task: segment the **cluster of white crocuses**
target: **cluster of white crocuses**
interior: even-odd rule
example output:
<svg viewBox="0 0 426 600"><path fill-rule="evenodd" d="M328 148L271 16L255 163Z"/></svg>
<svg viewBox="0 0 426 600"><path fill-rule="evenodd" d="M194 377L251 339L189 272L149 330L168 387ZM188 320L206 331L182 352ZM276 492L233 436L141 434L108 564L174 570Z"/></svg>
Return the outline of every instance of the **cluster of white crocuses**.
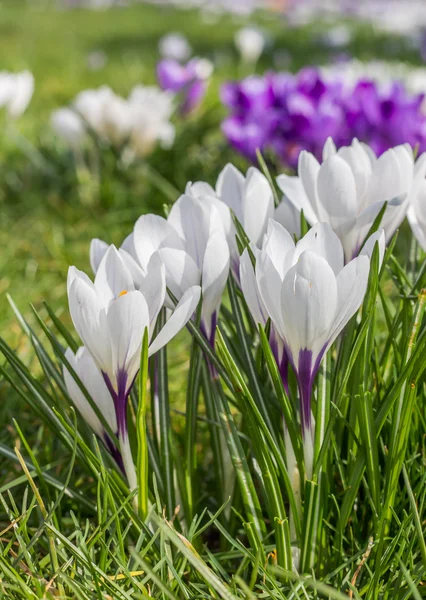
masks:
<svg viewBox="0 0 426 600"><path fill-rule="evenodd" d="M125 147L136 156L145 156L151 152L158 143L166 149L173 144L175 133L174 127L170 121L174 108L173 95L154 86L136 85L127 99L115 94L112 89L107 86L83 91L78 94L70 107L58 109L52 113L51 122L54 132L73 148L77 149L83 144L89 132L95 133L98 138L119 149Z"/></svg>
<svg viewBox="0 0 426 600"><path fill-rule="evenodd" d="M143 332L148 331L150 356L164 346L182 329L199 308L200 328L214 351L216 326L223 294L229 275L239 285L255 324L264 326L270 321L270 343L287 390L288 369L292 368L298 380L299 398L291 398L299 410L307 477L312 473L314 422L310 409L314 380L324 354L361 306L368 284L371 255L377 241L382 261L386 242L424 191L426 160L422 155L415 163L412 151L404 146L393 148L377 160L370 149L354 140L352 147L336 149L330 139L326 144L322 166L308 153L301 154L298 178L279 177L278 182L285 195L279 205L275 207L273 191L266 177L257 169L251 168L245 176L230 164L220 173L215 188L204 182L189 183L184 193L173 206L167 218L150 214L141 216L119 250L100 240L93 240L90 252L94 281L73 266L69 270L68 293L71 316L84 346L75 355L68 349L66 357L121 444L117 449L69 371L64 372L68 390L77 407L127 474L130 487L137 485L128 438L126 410L129 392L138 372ZM240 255L236 239L237 230L233 216L240 222L250 243ZM300 238L301 210L313 228ZM370 228L381 211L383 227L367 239ZM170 317L159 331L156 322L161 311Z"/></svg>

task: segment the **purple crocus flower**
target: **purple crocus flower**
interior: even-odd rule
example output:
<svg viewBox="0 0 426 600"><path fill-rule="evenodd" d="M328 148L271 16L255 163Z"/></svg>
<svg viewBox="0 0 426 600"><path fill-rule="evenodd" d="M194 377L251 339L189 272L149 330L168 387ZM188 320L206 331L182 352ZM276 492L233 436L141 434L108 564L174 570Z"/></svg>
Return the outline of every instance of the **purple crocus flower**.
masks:
<svg viewBox="0 0 426 600"><path fill-rule="evenodd" d="M421 150L426 149L426 117L422 109L424 95L409 95L403 85L397 82L385 88L370 80L361 80L354 86L347 86L337 77L333 80L322 75L316 68L305 68L295 75L288 73L268 73L263 76L251 76L239 82L228 83L223 86L221 96L223 104L231 111L222 124L222 130L233 147L253 162L256 157L256 149L272 151L281 163L296 168L300 151L304 148L320 160L325 142L329 136L340 146L349 144L354 137L369 144L379 155L393 146L407 142L413 146L418 144Z"/></svg>
<svg viewBox="0 0 426 600"><path fill-rule="evenodd" d="M180 108L180 112L185 115L194 110L202 101L206 92L207 88L208 79L211 73L211 63L203 59L194 58L185 65L180 64L178 61L171 59L165 59L160 61L157 66L157 76L160 87L164 90L172 91L174 93L182 95L182 102Z"/></svg>

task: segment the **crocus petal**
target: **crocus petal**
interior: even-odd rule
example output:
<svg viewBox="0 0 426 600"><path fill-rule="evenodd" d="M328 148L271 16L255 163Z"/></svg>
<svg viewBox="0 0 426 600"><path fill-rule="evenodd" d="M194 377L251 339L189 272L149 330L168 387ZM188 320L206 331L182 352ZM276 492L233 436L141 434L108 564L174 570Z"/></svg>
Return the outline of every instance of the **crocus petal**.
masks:
<svg viewBox="0 0 426 600"><path fill-rule="evenodd" d="M368 238L363 247L359 255L364 255L371 259L371 256L374 250L377 241L379 247L379 268L381 268L385 252L386 246L386 240L385 233L383 229L379 229Z"/></svg>
<svg viewBox="0 0 426 600"><path fill-rule="evenodd" d="M127 386L130 387L139 367L141 345L145 328L149 327L149 313L147 304L143 295L138 291L131 291L112 302L107 314L107 323L111 341L113 370L116 381L125 372Z"/></svg>
<svg viewBox="0 0 426 600"><path fill-rule="evenodd" d="M283 174L278 176L276 180L279 187L285 196L298 211L303 211L304 216L308 223L312 225L318 222L318 218L305 191L302 180L298 177Z"/></svg>
<svg viewBox="0 0 426 600"><path fill-rule="evenodd" d="M322 156L323 160L324 161L328 158L336 154L336 146L332 138L328 137L324 145L323 150Z"/></svg>
<svg viewBox="0 0 426 600"><path fill-rule="evenodd" d="M105 372L109 372L111 368L111 351L110 340L107 326L105 309L96 292L93 285L89 280L90 284L80 277L75 277L70 286L68 295L70 312L73 323L81 339L92 355L100 369Z"/></svg>
<svg viewBox="0 0 426 600"><path fill-rule="evenodd" d="M343 159L336 155L329 158L321 165L318 175L318 183L317 181L319 199L322 209L327 215L327 221L336 232L343 226L350 222L355 222L357 215L357 202L355 180L352 171L347 163Z"/></svg>
<svg viewBox="0 0 426 600"><path fill-rule="evenodd" d="M246 248L240 258L240 279L241 287L245 300L256 325L259 324L265 326L268 319L268 315L257 285L255 272L250 255Z"/></svg>
<svg viewBox="0 0 426 600"><path fill-rule="evenodd" d="M169 319L149 347L149 356L151 356L163 347L184 327L191 317L196 309L201 295L201 290L200 286L193 286L186 291L177 305Z"/></svg>
<svg viewBox="0 0 426 600"><path fill-rule="evenodd" d="M336 277L332 269L324 258L308 250L302 253L297 263L289 271L284 280L281 293L281 304L285 322L285 336L286 344L290 351L296 370L299 365L299 353L303 350L309 350L312 354L312 365L314 365L318 357L326 344L331 333L337 305L337 288Z"/></svg>
<svg viewBox="0 0 426 600"><path fill-rule="evenodd" d="M301 235L301 213L284 195L282 200L275 210L273 219L281 224L290 234L294 238L299 239Z"/></svg>
<svg viewBox="0 0 426 600"><path fill-rule="evenodd" d="M339 239L328 223L318 223L312 227L304 237L297 243L293 261L296 262L299 257L304 251L309 249L326 259L336 275L343 268L344 262L344 257L342 245Z"/></svg>
<svg viewBox="0 0 426 600"><path fill-rule="evenodd" d="M248 237L253 243L258 244L265 233L269 219L273 217L274 209L274 203L272 190L266 177L257 169L252 167L247 174L242 201L242 224Z"/></svg>
<svg viewBox="0 0 426 600"><path fill-rule="evenodd" d="M261 253L267 253L279 274L282 280L287 271L292 265L295 246L294 241L288 231L281 225L272 219L270 219L268 223L268 229L263 242Z"/></svg>
<svg viewBox="0 0 426 600"><path fill-rule="evenodd" d="M150 325L150 337L154 330L155 324L159 313L164 304L166 295L166 270L164 265L157 253L152 255L152 256L148 264L146 274L140 282L139 290L141 291L145 298L149 309Z"/></svg>
<svg viewBox="0 0 426 600"><path fill-rule="evenodd" d="M235 167L232 164L228 163L221 172L218 177L216 187L216 192L218 196L234 213L239 221L242 222L243 218L242 209L242 197L245 179L241 172Z"/></svg>
<svg viewBox="0 0 426 600"><path fill-rule="evenodd" d="M202 319L206 332L207 337L210 339L212 314L219 310L221 300L228 276L230 263L230 254L228 245L224 234L217 232L210 237L205 252L202 271Z"/></svg>
<svg viewBox="0 0 426 600"><path fill-rule="evenodd" d="M117 432L117 424L114 403L101 373L86 347L80 347L75 355L69 347L66 351L65 356L78 377L95 403L99 408L113 432ZM63 371L65 383L69 394L75 405L83 417L96 434L100 437L104 434L104 429L100 420L79 387L77 383L69 371L64 366Z"/></svg>
<svg viewBox="0 0 426 600"><path fill-rule="evenodd" d="M368 256L359 256L348 263L337 276L337 289L338 297L337 308L332 330L328 342L330 346L361 305L364 298L367 287L370 267L370 262Z"/></svg>
<svg viewBox="0 0 426 600"><path fill-rule="evenodd" d="M316 158L311 154L305 151L299 153L298 166L298 175L303 185L306 196L308 199L312 212L309 216L305 213L309 223L312 213L316 217L314 222L325 220L326 213L319 202L317 190L317 180L320 170L320 166Z"/></svg>
<svg viewBox="0 0 426 600"><path fill-rule="evenodd" d="M142 268L146 269L149 261L153 253L163 246L169 246L183 248L183 243L180 239L177 233L166 219L156 215L148 214L140 217L137 221L134 228L134 236L133 241L136 254L139 262Z"/></svg>
<svg viewBox="0 0 426 600"><path fill-rule="evenodd" d="M198 182L188 182L185 189L185 194L194 196L199 198L203 196L210 196L215 197L216 193L210 184L200 181Z"/></svg>
<svg viewBox="0 0 426 600"><path fill-rule="evenodd" d="M109 247L109 246L105 241L95 238L91 240L90 249L90 264L93 272L95 275L97 271L101 262Z"/></svg>
<svg viewBox="0 0 426 600"><path fill-rule="evenodd" d="M262 250L257 258L255 271L257 284L263 303L268 313L272 320L279 335L285 339L283 318L280 301L282 282L282 277L272 261L268 253Z"/></svg>
<svg viewBox="0 0 426 600"><path fill-rule="evenodd" d="M186 252L182 250L178 250L171 248L164 248L159 250L158 254L166 269L166 278L167 286L175 297L179 300L188 288L200 283L201 279L201 272L190 255Z"/></svg>
<svg viewBox="0 0 426 600"><path fill-rule="evenodd" d="M100 264L96 274L94 283L96 291L106 307L113 299L118 297L121 293L134 290L134 284L131 274L125 265L117 249L112 244L105 254Z"/></svg>

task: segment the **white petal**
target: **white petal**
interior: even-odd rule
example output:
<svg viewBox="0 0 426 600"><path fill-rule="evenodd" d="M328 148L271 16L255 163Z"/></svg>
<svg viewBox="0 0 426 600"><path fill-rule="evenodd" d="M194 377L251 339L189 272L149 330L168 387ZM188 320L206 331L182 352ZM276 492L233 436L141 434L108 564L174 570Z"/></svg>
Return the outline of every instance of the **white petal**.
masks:
<svg viewBox="0 0 426 600"><path fill-rule="evenodd" d="M332 138L328 137L324 145L323 150L322 156L323 160L324 161L331 156L335 155L336 153L336 146Z"/></svg>
<svg viewBox="0 0 426 600"><path fill-rule="evenodd" d="M304 216L308 223L312 225L318 222L318 218L314 210L310 200L307 195L302 180L298 177L283 175L278 176L276 180L279 187L284 194L295 208L296 210L301 211L303 210Z"/></svg>
<svg viewBox="0 0 426 600"><path fill-rule="evenodd" d="M305 349L312 351L312 365L326 344L331 334L337 306L337 287L336 278L333 271L325 259L311 251L307 250L301 255L297 264L289 270L284 280L281 295L282 310L284 316L285 338L296 368L298 368L299 352Z"/></svg>
<svg viewBox="0 0 426 600"><path fill-rule="evenodd" d="M117 249L113 245L110 246L102 260L97 271L94 284L98 295L106 305L122 293L134 290L134 285L132 276L126 266Z"/></svg>
<svg viewBox="0 0 426 600"><path fill-rule="evenodd" d="M329 341L329 346L333 342L359 308L364 298L367 287L370 267L370 262L368 256L359 256L348 263L342 270L337 277L338 303L332 334Z"/></svg>
<svg viewBox="0 0 426 600"><path fill-rule="evenodd" d="M254 244L258 244L261 240L266 230L269 219L273 217L274 211L274 204L273 193L266 177L257 169L252 167L248 171L243 193L242 206L242 225L248 237Z"/></svg>
<svg viewBox="0 0 426 600"><path fill-rule="evenodd" d="M246 248L240 258L240 282L242 291L246 302L255 323L265 326L268 319L268 315L259 291L256 279L255 271L248 251Z"/></svg>
<svg viewBox="0 0 426 600"><path fill-rule="evenodd" d="M185 249L200 269L201 268L209 234L212 226L210 215L209 206L197 198L183 194L173 206L168 217L168 221L180 235L185 242ZM221 222L220 217L217 213L216 217L219 225Z"/></svg>
<svg viewBox="0 0 426 600"><path fill-rule="evenodd" d="M179 300L187 289L195 285L199 285L201 281L201 272L190 255L186 252L182 250L177 250L170 248L164 248L159 251L158 254L166 269L166 278L167 286L175 297Z"/></svg>
<svg viewBox="0 0 426 600"><path fill-rule="evenodd" d="M329 222L332 228L337 232L340 228L348 223L354 223L358 213L356 190L355 181L352 171L348 164L343 159L336 155L331 157L324 162L321 167L318 174L318 195L321 206L326 215L325 221Z"/></svg>
<svg viewBox="0 0 426 600"><path fill-rule="evenodd" d="M281 224L290 234L293 237L300 238L301 234L301 213L284 195L282 200L275 210L273 219Z"/></svg>
<svg viewBox="0 0 426 600"><path fill-rule="evenodd" d="M73 281L77 278L81 279L87 283L90 287L93 287L93 283L89 277L88 278L87 274L82 271L81 271L74 266L70 266L68 270L67 281L67 293L69 293L69 290Z"/></svg>
<svg viewBox="0 0 426 600"><path fill-rule="evenodd" d="M107 315L107 320L111 343L114 374L116 381L122 372L126 373L127 377L127 385L130 386L139 368L140 352L145 327L149 327L149 313L147 304L142 294L138 291L131 291L111 303Z"/></svg>
<svg viewBox="0 0 426 600"><path fill-rule="evenodd" d="M312 227L304 237L297 243L293 261L295 263L304 250L311 250L326 259L336 275L343 268L344 262L344 256L341 242L328 223L318 223Z"/></svg>
<svg viewBox="0 0 426 600"><path fill-rule="evenodd" d="M103 258L109 247L109 244L102 240L95 238L91 240L90 249L90 264L93 272L95 275Z"/></svg>
<svg viewBox="0 0 426 600"><path fill-rule="evenodd" d="M120 250L124 250L126 252L137 262L138 262L138 258L136 252L134 242L134 232L131 232L124 240L120 247Z"/></svg>
<svg viewBox="0 0 426 600"><path fill-rule="evenodd" d="M378 242L379 248L379 268L381 268L384 256L386 246L386 242L385 233L383 229L379 229L368 238L363 247L359 255L364 255L371 259L371 256L374 250L377 241Z"/></svg>
<svg viewBox="0 0 426 600"><path fill-rule="evenodd" d="M294 241L288 231L281 225L272 219L270 219L268 223L268 229L263 242L261 253L267 253L279 274L282 280L287 271L292 265L295 246Z"/></svg>
<svg viewBox="0 0 426 600"><path fill-rule="evenodd" d="M110 372L111 368L111 351L110 342L106 320L106 316L104 307L97 294L92 283L87 281L77 276L72 282L70 286L68 295L70 312L73 323L81 339L92 355L100 369L106 373Z"/></svg>
<svg viewBox="0 0 426 600"><path fill-rule="evenodd" d="M210 331L212 315L219 310L220 305L224 289L228 278L230 262L230 254L225 235L217 232L211 236L207 244L206 251L204 257L202 273L202 320L206 329L207 338L210 336Z"/></svg>
<svg viewBox="0 0 426 600"><path fill-rule="evenodd" d="M216 193L214 189L209 184L205 182L200 181L195 183L188 182L185 190L185 194L193 196L199 198L205 196L211 196L215 197Z"/></svg>
<svg viewBox="0 0 426 600"><path fill-rule="evenodd" d="M148 306L150 321L150 335L152 335L158 315L165 302L166 292L166 268L157 253L154 253L149 261L146 274L140 282L140 286L139 289L144 296Z"/></svg>
<svg viewBox="0 0 426 600"><path fill-rule="evenodd" d="M184 327L191 317L196 309L201 295L201 289L198 285L188 289L179 302L167 322L153 341L149 348L149 356L154 354L165 345Z"/></svg>
<svg viewBox="0 0 426 600"><path fill-rule="evenodd" d="M303 186L315 219L314 221L325 221L326 214L318 198L317 181L320 169L319 161L310 153L303 151L299 153L298 166L298 174ZM308 217L306 213L306 218L310 223L311 213Z"/></svg>
<svg viewBox="0 0 426 600"><path fill-rule="evenodd" d="M139 264L127 251L121 247L118 251L119 255L131 276L135 287L138 288L143 280L145 275L144 271Z"/></svg>
<svg viewBox="0 0 426 600"><path fill-rule="evenodd" d="M217 195L234 213L239 221L242 222L243 218L242 209L242 201L245 179L241 172L229 162L220 173L216 185L216 191Z"/></svg>
<svg viewBox="0 0 426 600"><path fill-rule="evenodd" d="M68 393L77 409L88 424L99 437L102 437L104 429L100 420L92 408L73 377L64 364L63 369L63 376ZM82 382L82 376L78 368L76 359L73 353L69 347L65 353L66 358L78 376L80 380L87 389L86 385Z"/></svg>
<svg viewBox="0 0 426 600"><path fill-rule="evenodd" d="M255 271L256 275L257 286L264 305L280 337L284 340L284 328L280 301L282 282L282 277L276 268L267 252L261 251L256 261L256 267Z"/></svg>
<svg viewBox="0 0 426 600"><path fill-rule="evenodd" d="M167 246L183 248L183 244L176 232L166 219L156 215L148 214L140 217L135 224L133 242L137 257L142 268L146 269L149 261L153 253L163 246Z"/></svg>
<svg viewBox="0 0 426 600"><path fill-rule="evenodd" d="M412 160L405 149L401 147L387 150L375 162L370 180L369 191L370 203L381 201L390 201L398 196L408 193L410 188L414 171L414 166Z"/></svg>
<svg viewBox="0 0 426 600"><path fill-rule="evenodd" d="M88 350L84 347L80 347L75 356L69 347L65 353L65 356L69 362L94 402L99 408L113 432L117 432L117 423L115 409L113 400L102 375ZM98 435L102 436L104 429L101 422L87 400L74 379L64 366L64 378L69 393L75 405L87 422Z"/></svg>

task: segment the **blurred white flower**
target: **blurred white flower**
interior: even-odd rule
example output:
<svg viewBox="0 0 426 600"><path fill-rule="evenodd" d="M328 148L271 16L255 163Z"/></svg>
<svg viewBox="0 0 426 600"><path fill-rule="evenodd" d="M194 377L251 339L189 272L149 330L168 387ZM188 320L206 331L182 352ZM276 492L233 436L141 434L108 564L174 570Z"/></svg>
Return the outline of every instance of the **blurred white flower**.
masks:
<svg viewBox="0 0 426 600"><path fill-rule="evenodd" d="M34 76L28 71L24 71L20 73L11 73L3 70L0 74L0 108L5 108L10 117L15 118L21 116L26 109L32 97L34 90Z"/></svg>
<svg viewBox="0 0 426 600"><path fill-rule="evenodd" d="M160 90L158 87L138 85L133 88L130 94L128 101L129 112L131 121L130 143L130 147L137 155L144 156L152 151L158 141L163 148L168 149L173 145L175 134L175 127L170 123L170 119L174 110L173 95L169 92Z"/></svg>
<svg viewBox="0 0 426 600"><path fill-rule="evenodd" d="M254 64L258 61L265 47L265 37L262 31L254 27L245 27L236 32L234 40L236 46L244 62Z"/></svg>
<svg viewBox="0 0 426 600"><path fill-rule="evenodd" d="M348 45L352 41L353 37L353 33L351 28L346 24L341 23L330 28L322 37L323 40L327 46L334 48L340 48Z"/></svg>
<svg viewBox="0 0 426 600"><path fill-rule="evenodd" d="M72 105L72 109L61 109L52 115L52 125L57 133L71 145L75 145L82 141L82 134L84 130L89 129L102 139L112 145L119 147L126 145L126 149L133 155L144 156L151 152L158 142L165 148L169 148L173 144L175 132L174 126L170 122L170 118L174 110L173 94L161 90L157 87L139 85L134 87L127 100L116 94L107 86L103 86L97 89L84 90L77 95Z"/></svg>
<svg viewBox="0 0 426 600"><path fill-rule="evenodd" d="M90 89L79 93L74 101L73 106L92 130L100 137L104 138L112 143L117 145L123 143L130 133L131 125L131 120L126 101L122 98L114 93L108 86L103 86L97 89Z"/></svg>
<svg viewBox="0 0 426 600"><path fill-rule="evenodd" d="M82 119L76 112L69 108L62 108L54 111L51 116L51 125L56 134L66 142L70 146L75 148L81 145L86 134L86 129Z"/></svg>
<svg viewBox="0 0 426 600"><path fill-rule="evenodd" d="M162 37L159 42L159 52L163 57L177 60L182 62L188 60L192 53L191 47L186 37L182 34L177 32L173 32Z"/></svg>
<svg viewBox="0 0 426 600"><path fill-rule="evenodd" d="M100 50L90 52L87 58L87 65L90 70L97 71L103 69L107 63L108 59L106 53Z"/></svg>

